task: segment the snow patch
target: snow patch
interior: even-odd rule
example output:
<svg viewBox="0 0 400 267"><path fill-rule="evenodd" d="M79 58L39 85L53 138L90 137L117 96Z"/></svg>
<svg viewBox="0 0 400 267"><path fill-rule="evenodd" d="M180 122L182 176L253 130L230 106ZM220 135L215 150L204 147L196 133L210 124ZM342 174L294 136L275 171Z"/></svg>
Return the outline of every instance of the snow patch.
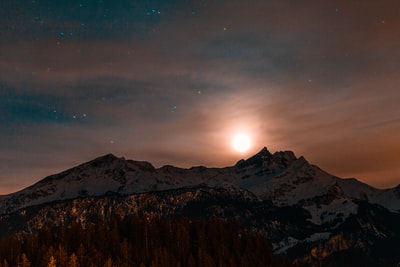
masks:
<svg viewBox="0 0 400 267"><path fill-rule="evenodd" d="M276 254L280 254L284 253L290 248L296 245L301 241L292 237L289 236L289 237L277 243L272 244L273 246L273 252Z"/></svg>
<svg viewBox="0 0 400 267"><path fill-rule="evenodd" d="M339 220L343 221L352 214L357 214L358 205L349 199L335 199L327 205L319 205L315 203L314 204L302 207L311 213L312 218L310 220L313 224L321 225L325 223L330 223L336 221L334 220Z"/></svg>
<svg viewBox="0 0 400 267"><path fill-rule="evenodd" d="M320 240L328 240L331 234L330 232L322 232L318 233L315 233L313 234L309 237L304 240L304 241L311 242L317 241Z"/></svg>

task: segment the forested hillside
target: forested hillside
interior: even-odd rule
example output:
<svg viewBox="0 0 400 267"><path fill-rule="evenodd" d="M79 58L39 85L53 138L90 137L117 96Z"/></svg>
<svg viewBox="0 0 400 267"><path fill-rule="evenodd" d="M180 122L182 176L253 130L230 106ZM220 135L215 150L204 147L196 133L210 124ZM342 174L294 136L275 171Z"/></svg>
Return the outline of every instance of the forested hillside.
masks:
<svg viewBox="0 0 400 267"><path fill-rule="evenodd" d="M1 240L0 245L0 267L13 266L30 267L55 266L64 267L83 266L116 266L120 267L129 266L147 267L152 266L174 267L181 266L193 267L198 266L240 266L263 267L272 266L276 267L289 266L272 254L271 248L267 243L264 235L254 232L243 231L232 222L219 219L211 219L207 221L193 220L182 218L159 219L132 217L121 220L115 217L109 224L101 223L82 225L75 222L56 229L44 228L34 234L15 234Z"/></svg>

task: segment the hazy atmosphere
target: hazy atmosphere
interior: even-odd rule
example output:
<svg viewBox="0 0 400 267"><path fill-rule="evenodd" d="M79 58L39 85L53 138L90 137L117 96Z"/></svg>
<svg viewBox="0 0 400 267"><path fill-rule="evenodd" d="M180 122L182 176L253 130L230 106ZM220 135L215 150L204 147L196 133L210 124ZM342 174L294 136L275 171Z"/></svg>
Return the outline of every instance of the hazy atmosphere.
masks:
<svg viewBox="0 0 400 267"><path fill-rule="evenodd" d="M3 0L0 6L0 194L7 194L23 188L47 176L108 153L131 159L149 161L158 167L167 164L185 167L196 165L217 166L234 165L239 159L249 157L265 146L272 152L279 150L291 150L327 171L341 177L354 177L379 188L395 186L400 183L400 88L400 6L398 0L368 1L160 1L48 1L44 0L22 1ZM232 146L232 137L242 132L251 139L250 148L244 152L235 151Z"/></svg>

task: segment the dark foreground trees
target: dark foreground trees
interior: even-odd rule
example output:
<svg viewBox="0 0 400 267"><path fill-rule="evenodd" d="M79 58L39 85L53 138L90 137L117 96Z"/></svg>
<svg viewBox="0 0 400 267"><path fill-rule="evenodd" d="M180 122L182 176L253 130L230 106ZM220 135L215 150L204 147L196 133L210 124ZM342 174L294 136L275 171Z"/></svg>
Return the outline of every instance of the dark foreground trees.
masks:
<svg viewBox="0 0 400 267"><path fill-rule="evenodd" d="M207 267L262 266L287 266L273 255L270 247L262 234L241 230L233 223L217 219L211 219L207 221L196 221L185 218L177 219L154 219L133 217L122 220L116 218L106 224L102 222L83 226L77 222L55 229L45 228L34 234L14 234L0 241L0 267L10 266L33 267L51 266L64 267L116 266L121 267L129 266L148 267L158 266L167 267L190 267L203 266Z"/></svg>

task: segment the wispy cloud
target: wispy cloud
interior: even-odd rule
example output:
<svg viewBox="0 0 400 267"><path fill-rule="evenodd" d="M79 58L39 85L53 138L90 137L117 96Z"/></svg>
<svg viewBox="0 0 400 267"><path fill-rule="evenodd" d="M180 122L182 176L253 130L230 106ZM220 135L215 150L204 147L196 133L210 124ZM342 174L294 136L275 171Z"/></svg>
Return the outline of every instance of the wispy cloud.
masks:
<svg viewBox="0 0 400 267"><path fill-rule="evenodd" d="M125 1L122 6L96 7L112 16L100 20L90 11L80 11L88 16L87 21L79 21L80 14L58 19L59 11L36 18L31 10L43 10L41 6L28 10L26 4L21 4L21 24L10 16L2 17L2 35L0 39L0 94L1 122L0 151L1 162L0 181L10 189L10 180L16 179L19 188L30 183L29 172L37 179L46 172L59 170L108 152L136 159L152 161L155 165L170 164L185 166L201 164L219 166L234 164L242 155L234 154L230 147L230 138L235 131L247 131L252 135L254 146L249 155L266 145L272 150L291 149L331 172L343 176L356 176L377 186L394 185L400 175L398 165L399 99L400 37L396 33L400 25L397 1L387 0L384 4L372 1L360 3L311 1L306 3L297 2L241 1L195 2L175 5L161 4L156 7L140 4L135 8Z"/></svg>

